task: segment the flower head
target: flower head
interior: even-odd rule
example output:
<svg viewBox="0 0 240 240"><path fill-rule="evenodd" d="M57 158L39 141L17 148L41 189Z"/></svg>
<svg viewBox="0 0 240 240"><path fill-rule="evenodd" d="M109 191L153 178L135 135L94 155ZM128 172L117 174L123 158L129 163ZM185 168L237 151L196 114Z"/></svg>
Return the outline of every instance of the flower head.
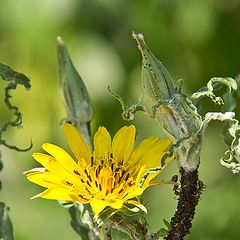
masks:
<svg viewBox="0 0 240 240"><path fill-rule="evenodd" d="M112 140L107 130L100 126L94 137L94 151L91 152L89 146L86 144L76 128L70 124L66 123L64 129L68 143L74 155L74 159L66 152L61 148L55 145L47 143L42 145L43 149L50 154L36 153L33 154L34 159L40 163L43 167L33 169L27 172L27 179L47 189L32 198L38 197L66 201L72 201L85 204L89 203L97 217L106 207L110 207L114 209L121 209L124 204L132 204L141 209L145 209L137 199L137 197L142 195L145 189L152 185L157 184L151 180L161 171L151 173L146 177L144 182L140 184L141 179L150 168L154 168L160 165L161 158L166 154L166 150L171 143L169 139L160 140L158 137L151 137L142 141L140 145L134 149L134 145L136 129L133 125L122 127L116 134ZM166 164L172 159L168 158L165 162Z"/></svg>

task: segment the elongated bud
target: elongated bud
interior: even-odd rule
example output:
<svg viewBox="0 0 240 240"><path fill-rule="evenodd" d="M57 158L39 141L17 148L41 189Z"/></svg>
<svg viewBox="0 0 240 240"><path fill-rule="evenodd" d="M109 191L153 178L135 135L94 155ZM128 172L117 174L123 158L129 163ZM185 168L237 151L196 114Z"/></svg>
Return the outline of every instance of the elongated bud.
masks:
<svg viewBox="0 0 240 240"><path fill-rule="evenodd" d="M201 148L202 136L199 132L201 128L202 118L198 115L196 107L193 104L190 99L180 92L180 87L175 87L173 80L169 73L166 69L147 47L142 34L133 33L133 37L137 42L143 58L142 71L142 77L143 87L146 93L151 100L153 105L152 106L153 115L160 127L169 138L171 138L174 143L178 148L176 153L180 166L184 168L187 171L191 171L197 168L199 163L199 153Z"/></svg>
<svg viewBox="0 0 240 240"><path fill-rule="evenodd" d="M137 33L139 34L133 32L132 34L133 38L137 41L139 50L141 51L142 56L143 60L142 65L143 65L142 72L142 76L143 86L147 93L150 98L154 101L158 100L160 101L164 101L169 100L174 93L175 91L174 83L172 78L167 70L161 63L153 54L146 45L142 34Z"/></svg>
<svg viewBox="0 0 240 240"><path fill-rule="evenodd" d="M79 130L85 138L90 145L90 135L89 124L92 119L94 114L93 110L88 94L87 90L84 83L82 79L75 68L72 62L67 50L61 37L57 37L57 51L59 71L59 76L60 90L62 99L67 115L67 120L72 122Z"/></svg>
<svg viewBox="0 0 240 240"><path fill-rule="evenodd" d="M155 117L160 126L164 131L174 142L183 138L188 137L191 132L198 132L200 122L196 112L196 109L189 100L185 98L182 94L178 92L175 86L172 78L167 70L148 48L145 42L142 34L132 33L133 37L137 42L142 55L143 60L142 73L142 77L143 87L146 93L151 100L153 104L153 109Z"/></svg>

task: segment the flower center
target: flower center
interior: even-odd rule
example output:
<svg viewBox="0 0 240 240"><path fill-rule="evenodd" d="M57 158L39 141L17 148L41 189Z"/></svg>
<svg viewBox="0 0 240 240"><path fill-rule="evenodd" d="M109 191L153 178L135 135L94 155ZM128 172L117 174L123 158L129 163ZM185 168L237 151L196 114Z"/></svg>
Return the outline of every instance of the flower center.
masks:
<svg viewBox="0 0 240 240"><path fill-rule="evenodd" d="M118 162L113 158L113 154L111 153L104 158L95 158L93 155L91 158L90 164L87 164L83 158L78 164L80 166L79 170L75 169L74 172L80 180L80 187L72 185L78 193L79 197L83 198L88 200L94 197L99 199L112 201L110 199L122 199L131 191L135 184L134 179L126 169L126 166L123 165L123 161Z"/></svg>

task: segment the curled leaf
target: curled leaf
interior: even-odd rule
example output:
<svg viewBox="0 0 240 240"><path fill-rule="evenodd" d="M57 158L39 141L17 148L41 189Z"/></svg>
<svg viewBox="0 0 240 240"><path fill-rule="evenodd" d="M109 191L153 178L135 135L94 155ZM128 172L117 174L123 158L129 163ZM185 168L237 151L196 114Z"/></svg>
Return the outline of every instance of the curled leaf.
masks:
<svg viewBox="0 0 240 240"><path fill-rule="evenodd" d="M9 127L21 127L22 123L22 114L17 106L13 106L10 101L11 96L10 91L16 89L18 85L20 85L24 86L26 90L30 89L31 85L30 84L30 79L26 76L25 75L14 70L8 66L4 65L5 64L0 63L0 77L4 80L8 82L9 82L7 86L4 90L5 90L4 95L4 102L8 109L14 113L15 119L4 124L0 129L0 145L3 145L11 149L18 151L27 151L32 148L32 143L30 143L29 147L25 148L20 148L16 146L8 144L4 138L3 140L3 134L8 128Z"/></svg>
<svg viewBox="0 0 240 240"><path fill-rule="evenodd" d="M224 135L227 135L227 138L225 142L229 147L229 148L225 153L225 157L221 158L220 160L221 164L229 169L234 173L239 173L240 171L240 126L238 120L235 119L235 113L233 112L229 112L221 113L217 112L213 112L211 113L207 113L203 122L203 131L205 130L209 123L209 122L213 120L224 121L228 122L228 128L225 127L224 130L225 131Z"/></svg>
<svg viewBox="0 0 240 240"><path fill-rule="evenodd" d="M197 99L198 100L202 98L203 97L207 97L211 98L212 101L218 105L220 105L224 104L224 102L222 98L215 95L214 92L214 91L218 90L218 88L223 86L224 85L227 87L229 92L236 91L237 89L237 84L235 80L229 77L227 78L214 77L208 82L206 87L202 88L197 92L193 93L190 98L193 100Z"/></svg>

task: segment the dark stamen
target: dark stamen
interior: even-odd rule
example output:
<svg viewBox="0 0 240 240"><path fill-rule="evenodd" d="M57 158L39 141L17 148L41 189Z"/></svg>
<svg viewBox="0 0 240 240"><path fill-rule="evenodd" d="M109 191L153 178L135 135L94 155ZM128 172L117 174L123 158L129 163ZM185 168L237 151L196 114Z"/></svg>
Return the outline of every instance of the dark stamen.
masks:
<svg viewBox="0 0 240 240"><path fill-rule="evenodd" d="M114 163L113 165L112 161L110 165L112 172L113 172Z"/></svg>
<svg viewBox="0 0 240 240"><path fill-rule="evenodd" d="M122 193L124 189L123 188L119 190L118 193L121 194Z"/></svg>
<svg viewBox="0 0 240 240"><path fill-rule="evenodd" d="M84 195L79 194L77 195L85 200L89 200L88 199L84 197Z"/></svg>
<svg viewBox="0 0 240 240"><path fill-rule="evenodd" d="M87 192L90 194L91 194L90 190L86 187Z"/></svg>
<svg viewBox="0 0 240 240"><path fill-rule="evenodd" d="M88 175L89 180L92 181L92 179L90 175Z"/></svg>
<svg viewBox="0 0 240 240"><path fill-rule="evenodd" d="M84 171L88 178L88 176L89 176L87 171L85 167Z"/></svg>
<svg viewBox="0 0 240 240"><path fill-rule="evenodd" d="M80 173L76 170L73 171L76 175L80 175Z"/></svg>
<svg viewBox="0 0 240 240"><path fill-rule="evenodd" d="M101 167L99 164L96 170L96 177L98 177L99 173L100 173Z"/></svg>
<svg viewBox="0 0 240 240"><path fill-rule="evenodd" d="M89 181L87 179L87 182L86 182L88 186L92 187L91 186L91 185Z"/></svg>
<svg viewBox="0 0 240 240"><path fill-rule="evenodd" d="M94 157L92 155L91 157L91 166L93 166L94 161Z"/></svg>

